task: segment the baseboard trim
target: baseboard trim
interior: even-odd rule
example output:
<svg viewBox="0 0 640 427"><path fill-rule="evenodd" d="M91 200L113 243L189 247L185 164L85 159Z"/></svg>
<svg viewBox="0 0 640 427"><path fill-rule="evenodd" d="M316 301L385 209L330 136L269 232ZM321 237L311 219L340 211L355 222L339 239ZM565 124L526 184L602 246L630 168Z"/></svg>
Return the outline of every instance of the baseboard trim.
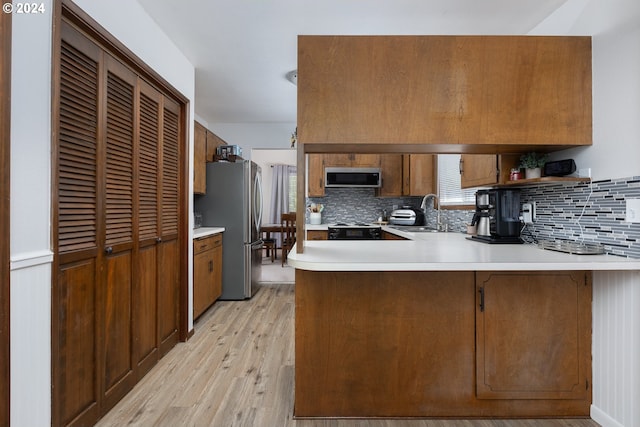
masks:
<svg viewBox="0 0 640 427"><path fill-rule="evenodd" d="M590 408L590 414L591 418L603 427L625 427L625 426L612 418L606 413L599 408L592 404Z"/></svg>

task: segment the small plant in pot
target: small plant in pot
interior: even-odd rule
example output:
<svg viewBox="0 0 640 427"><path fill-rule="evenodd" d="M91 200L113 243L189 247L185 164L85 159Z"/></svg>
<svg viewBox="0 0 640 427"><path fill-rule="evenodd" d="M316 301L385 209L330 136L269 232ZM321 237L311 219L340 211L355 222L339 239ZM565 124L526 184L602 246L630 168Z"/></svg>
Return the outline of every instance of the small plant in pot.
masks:
<svg viewBox="0 0 640 427"><path fill-rule="evenodd" d="M541 176L541 168L544 166L548 159L548 154L539 154L535 152L528 152L530 153L523 154L520 158L520 167L525 169L525 179L538 178Z"/></svg>

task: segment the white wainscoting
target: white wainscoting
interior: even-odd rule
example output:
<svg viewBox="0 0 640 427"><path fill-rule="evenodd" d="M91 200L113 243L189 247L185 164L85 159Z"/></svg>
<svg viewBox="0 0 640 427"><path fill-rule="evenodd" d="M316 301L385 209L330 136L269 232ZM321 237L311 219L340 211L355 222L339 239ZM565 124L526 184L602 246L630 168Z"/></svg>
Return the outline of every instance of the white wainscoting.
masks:
<svg viewBox="0 0 640 427"><path fill-rule="evenodd" d="M593 272L593 402L591 410L591 417L604 427L636 427L640 425L640 271L617 272Z"/></svg>
<svg viewBox="0 0 640 427"><path fill-rule="evenodd" d="M12 426L51 426L51 263L37 263L48 258L45 254L34 254L35 258L21 257L19 262L20 268L12 269L10 280L10 320L11 324L10 343L11 364L10 371L10 391L11 395L10 412Z"/></svg>

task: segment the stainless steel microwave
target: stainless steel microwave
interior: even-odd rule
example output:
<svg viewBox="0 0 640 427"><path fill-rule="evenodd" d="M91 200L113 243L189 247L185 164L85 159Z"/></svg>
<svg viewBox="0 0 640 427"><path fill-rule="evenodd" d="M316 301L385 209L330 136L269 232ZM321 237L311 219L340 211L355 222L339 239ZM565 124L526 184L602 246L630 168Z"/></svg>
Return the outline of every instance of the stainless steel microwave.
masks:
<svg viewBox="0 0 640 427"><path fill-rule="evenodd" d="M340 187L353 187L376 188L380 188L382 180L380 168L359 168L337 167L325 167L325 188Z"/></svg>

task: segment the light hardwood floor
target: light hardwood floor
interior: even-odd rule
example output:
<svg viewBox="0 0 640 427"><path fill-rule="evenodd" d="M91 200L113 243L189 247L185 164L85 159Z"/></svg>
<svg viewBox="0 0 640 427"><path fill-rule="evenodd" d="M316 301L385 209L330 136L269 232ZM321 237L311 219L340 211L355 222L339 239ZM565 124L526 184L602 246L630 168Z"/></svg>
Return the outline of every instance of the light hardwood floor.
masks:
<svg viewBox="0 0 640 427"><path fill-rule="evenodd" d="M195 323L195 334L188 342L179 344L154 367L117 406L100 421L96 426L199 426L314 427L598 427L597 423L586 419L540 420L292 420L293 404L294 364L294 285L265 283L250 301L219 301Z"/></svg>

